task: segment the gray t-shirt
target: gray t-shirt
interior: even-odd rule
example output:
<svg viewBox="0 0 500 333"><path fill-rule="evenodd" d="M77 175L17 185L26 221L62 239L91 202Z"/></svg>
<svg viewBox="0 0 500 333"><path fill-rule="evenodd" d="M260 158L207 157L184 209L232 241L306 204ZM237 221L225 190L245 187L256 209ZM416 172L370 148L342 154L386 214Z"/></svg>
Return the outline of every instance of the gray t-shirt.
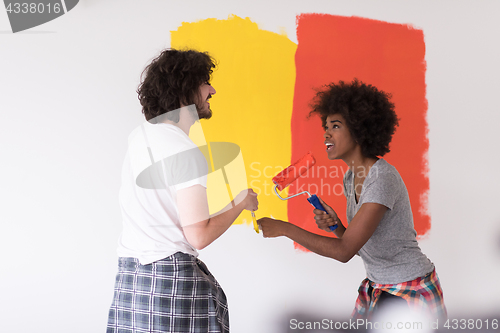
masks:
<svg viewBox="0 0 500 333"><path fill-rule="evenodd" d="M405 185L397 170L383 159L379 159L372 167L364 181L358 203L356 203L353 178L353 174L350 169L344 176L344 191L347 201L347 219L349 223L364 203L376 203L386 206L388 209L371 237L360 250L359 254L363 260L368 278L375 283L388 284L396 284L412 280L430 273L434 268L432 262L421 252L416 239L416 233L413 223L413 218L408 193Z"/></svg>

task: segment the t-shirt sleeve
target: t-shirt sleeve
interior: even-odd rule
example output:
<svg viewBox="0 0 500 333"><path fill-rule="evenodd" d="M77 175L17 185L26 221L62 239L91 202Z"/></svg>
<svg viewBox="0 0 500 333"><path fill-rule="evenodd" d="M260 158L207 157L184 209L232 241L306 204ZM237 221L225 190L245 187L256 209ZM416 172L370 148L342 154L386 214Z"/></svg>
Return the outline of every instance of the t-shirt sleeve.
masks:
<svg viewBox="0 0 500 333"><path fill-rule="evenodd" d="M178 190L199 184L207 188L207 182L208 166L205 157L198 147L194 147L190 149L166 158L164 160L164 168L165 168L167 184Z"/></svg>
<svg viewBox="0 0 500 333"><path fill-rule="evenodd" d="M364 189L362 200L363 203L377 203L383 205L392 210L394 206L399 195L399 182L396 176L390 173L381 173L376 175L373 179L368 180L368 183Z"/></svg>

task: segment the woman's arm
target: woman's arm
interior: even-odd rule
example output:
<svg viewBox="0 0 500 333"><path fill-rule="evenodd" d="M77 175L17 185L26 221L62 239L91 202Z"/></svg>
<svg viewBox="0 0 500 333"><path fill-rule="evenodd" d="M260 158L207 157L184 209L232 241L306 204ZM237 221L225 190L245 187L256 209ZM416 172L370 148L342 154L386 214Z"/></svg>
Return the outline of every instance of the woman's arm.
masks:
<svg viewBox="0 0 500 333"><path fill-rule="evenodd" d="M274 237L285 236L296 242L311 251L323 256L329 257L335 259L344 263L349 261L363 246L373 234L388 208L382 205L374 203L365 203L361 207L343 234L341 238L331 238L315 234L307 231L287 222L266 218L259 219L258 223L261 227L263 231L264 237Z"/></svg>

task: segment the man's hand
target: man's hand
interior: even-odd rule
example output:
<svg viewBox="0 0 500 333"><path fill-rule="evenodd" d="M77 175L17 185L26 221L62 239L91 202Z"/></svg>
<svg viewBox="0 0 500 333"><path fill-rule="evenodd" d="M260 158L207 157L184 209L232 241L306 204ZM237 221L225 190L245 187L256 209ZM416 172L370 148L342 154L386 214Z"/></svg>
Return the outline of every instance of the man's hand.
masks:
<svg viewBox="0 0 500 333"><path fill-rule="evenodd" d="M253 189L249 188L249 189L241 191L236 197L234 201L235 201L235 205L236 204L242 203L243 207L243 209L251 211L255 211L258 210L258 205L259 203L257 198L257 194Z"/></svg>

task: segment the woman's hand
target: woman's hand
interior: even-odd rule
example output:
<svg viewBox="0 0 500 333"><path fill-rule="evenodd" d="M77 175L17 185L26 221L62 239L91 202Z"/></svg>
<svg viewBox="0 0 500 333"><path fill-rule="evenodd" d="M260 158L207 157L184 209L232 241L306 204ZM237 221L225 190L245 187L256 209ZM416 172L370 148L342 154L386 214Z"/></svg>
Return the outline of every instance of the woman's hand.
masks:
<svg viewBox="0 0 500 333"><path fill-rule="evenodd" d="M335 211L329 206L320 198L318 198L323 207L325 208L326 212L319 209L314 209L313 212L316 216L314 218L319 229L323 230L327 232L332 232L329 227L332 226L337 225L340 221Z"/></svg>
<svg viewBox="0 0 500 333"><path fill-rule="evenodd" d="M258 220L257 221L259 227L262 231L265 238L271 238L283 236L285 235L285 230L289 225L289 223L284 221L278 220L271 218L265 217Z"/></svg>

